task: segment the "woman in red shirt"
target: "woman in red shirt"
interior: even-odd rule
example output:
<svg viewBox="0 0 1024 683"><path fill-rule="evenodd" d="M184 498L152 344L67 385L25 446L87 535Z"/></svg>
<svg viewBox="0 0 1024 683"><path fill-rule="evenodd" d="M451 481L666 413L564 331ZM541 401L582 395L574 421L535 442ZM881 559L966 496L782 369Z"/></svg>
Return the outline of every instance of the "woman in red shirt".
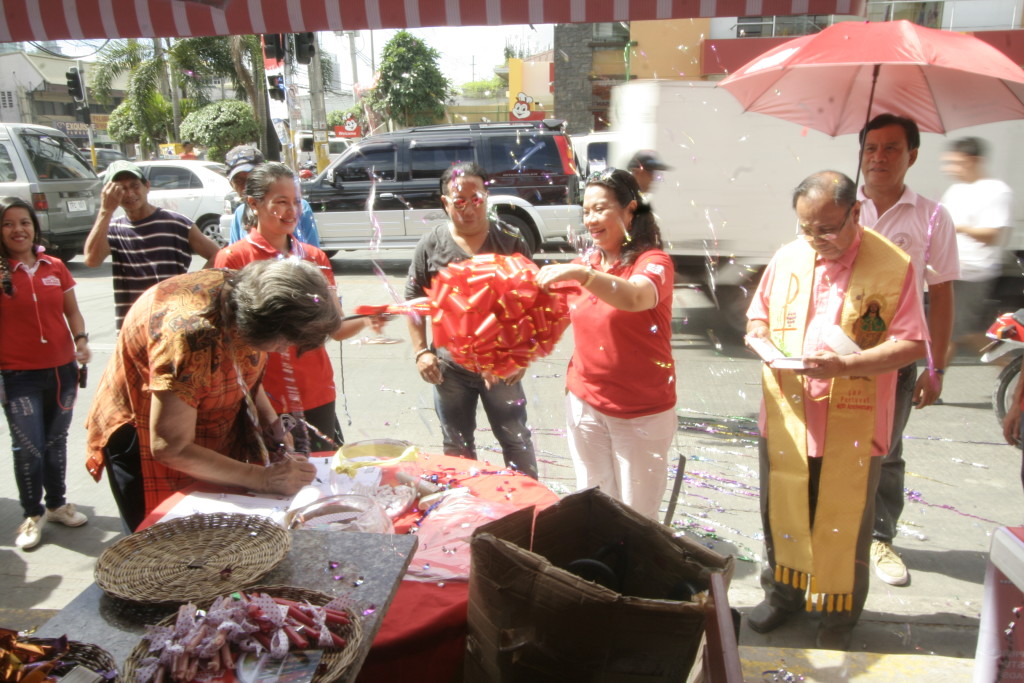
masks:
<svg viewBox="0 0 1024 683"><path fill-rule="evenodd" d="M251 229L244 238L220 250L214 261L215 267L239 269L250 262L269 259L295 258L311 262L319 268L328 282L328 290L341 311L331 264L324 252L318 248L298 241L293 235L302 213L301 196L295 174L284 164L270 162L259 166L251 172L246 182L245 196L247 204L244 221ZM287 353L270 353L264 380L264 388L278 415L289 414L303 421L293 432L296 449L305 452L337 449L344 441L336 415L334 373L326 349L322 346L299 356L291 347ZM373 321L369 318L344 321L331 337L337 340L352 337Z"/></svg>
<svg viewBox="0 0 1024 683"><path fill-rule="evenodd" d="M52 521L75 527L85 524L88 518L65 500L65 482L67 434L77 393L79 364L89 362L88 334L73 290L75 282L63 262L44 253L38 220L32 206L18 197L0 197L0 331L0 396L11 435L15 475L25 520L19 525L15 546L26 550L40 543L42 523Z"/></svg>
<svg viewBox="0 0 1024 683"><path fill-rule="evenodd" d="M666 486L669 449L677 429L675 375L671 346L671 314L675 268L663 249L658 225L632 174L621 169L608 169L589 178L583 201L584 222L595 248L571 263L544 266L537 277L541 286L572 279L582 284L582 294L570 297L570 315L577 343L568 368L566 402L569 445L579 488L596 487L656 520Z"/></svg>

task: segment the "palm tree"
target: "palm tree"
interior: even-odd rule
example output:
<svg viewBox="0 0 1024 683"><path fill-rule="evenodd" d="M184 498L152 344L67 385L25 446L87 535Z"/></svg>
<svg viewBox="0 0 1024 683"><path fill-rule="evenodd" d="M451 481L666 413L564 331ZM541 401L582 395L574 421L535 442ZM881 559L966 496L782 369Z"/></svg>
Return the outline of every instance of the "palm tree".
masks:
<svg viewBox="0 0 1024 683"><path fill-rule="evenodd" d="M246 98L253 107L260 129L259 149L267 150L267 125L268 113L266 104L265 87L262 46L259 37L254 35L243 36L231 36L229 40L231 58L234 69L234 81L236 90L244 91ZM252 66L251 71L246 65L247 60Z"/></svg>
<svg viewBox="0 0 1024 683"><path fill-rule="evenodd" d="M253 80L242 62L236 65L232 52L232 43L237 39L225 37L198 37L174 40L155 38L149 43L132 39L124 41L112 41L102 52L93 73L92 92L99 100L108 99L114 79L123 74L129 74L129 83L126 101L131 101L135 112L144 111L156 92L171 102L173 113L169 138L177 139L181 120L184 115L209 103L210 99L207 90L216 78L230 78L240 99L253 99L253 89L242 86L244 82ZM255 36L244 36L239 39L242 44L255 40ZM156 131L149 131L154 139L162 138Z"/></svg>

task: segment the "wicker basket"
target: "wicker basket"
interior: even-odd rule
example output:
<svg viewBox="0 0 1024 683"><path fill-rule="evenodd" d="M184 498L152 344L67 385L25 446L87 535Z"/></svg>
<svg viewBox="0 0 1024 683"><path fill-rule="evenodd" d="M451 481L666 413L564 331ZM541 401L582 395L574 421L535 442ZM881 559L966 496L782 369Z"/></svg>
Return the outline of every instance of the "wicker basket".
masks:
<svg viewBox="0 0 1024 683"><path fill-rule="evenodd" d="M100 674L113 671L115 677L107 679L113 683L121 680L117 675L117 663L113 656L102 648L96 645L74 641L68 641L68 652L60 656L62 664L56 667L51 671L51 675L62 677L66 675L76 666L80 665ZM27 638L26 642L34 644L40 644L52 642L52 638Z"/></svg>
<svg viewBox="0 0 1024 683"><path fill-rule="evenodd" d="M346 640L347 644L343 649L324 649L322 657L313 679L313 683L331 683L340 679L355 659L359 644L363 636L361 618L351 610L345 610L350 619L348 625L330 629L336 634ZM285 586L263 586L251 588L247 592L254 593L258 592L299 602L305 601L318 606L324 605L334 599L330 596L316 591L301 588ZM142 663L149 655L149 640L141 640L124 661L121 680L125 683L137 683L137 673ZM159 622L157 626L174 626L178 614L168 616ZM197 609L207 609L215 598L196 603Z"/></svg>
<svg viewBox="0 0 1024 683"><path fill-rule="evenodd" d="M265 517L241 514L216 513L193 515L158 524L122 539L106 549L97 560L94 573L96 583L109 595L134 602L179 604L184 602L210 600L217 596L255 584L285 557L290 547L290 533Z"/></svg>

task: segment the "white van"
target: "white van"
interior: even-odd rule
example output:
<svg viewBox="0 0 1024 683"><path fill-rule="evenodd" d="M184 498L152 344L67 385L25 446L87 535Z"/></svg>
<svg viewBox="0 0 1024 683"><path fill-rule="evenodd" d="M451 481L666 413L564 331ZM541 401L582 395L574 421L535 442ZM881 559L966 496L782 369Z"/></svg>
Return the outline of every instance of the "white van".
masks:
<svg viewBox="0 0 1024 683"><path fill-rule="evenodd" d="M316 163L316 157L312 131L304 130L296 133L296 141L297 163L300 167L304 164L309 163ZM348 148L350 143L347 139L329 135L328 140L328 152L330 160L334 161Z"/></svg>
<svg viewBox="0 0 1024 683"><path fill-rule="evenodd" d="M21 197L33 205L39 219L43 239L49 251L66 261L81 252L98 210L101 184L90 163L63 132L53 128L31 124L0 124L0 195Z"/></svg>

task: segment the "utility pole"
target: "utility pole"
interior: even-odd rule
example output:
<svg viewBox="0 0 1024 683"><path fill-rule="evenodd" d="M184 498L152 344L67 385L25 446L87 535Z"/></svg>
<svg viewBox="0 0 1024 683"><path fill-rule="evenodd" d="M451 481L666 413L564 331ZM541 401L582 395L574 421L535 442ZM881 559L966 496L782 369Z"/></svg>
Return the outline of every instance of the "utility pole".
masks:
<svg viewBox="0 0 1024 683"><path fill-rule="evenodd" d="M85 123L87 127L87 136L93 169L97 167L97 161L93 133L93 129L91 115L88 98L88 89L86 85L81 60L76 60L77 69L82 91L83 99L81 105L84 115Z"/></svg>
<svg viewBox="0 0 1024 683"><path fill-rule="evenodd" d="M293 77L294 63L294 36L290 34L285 36L285 40L291 42L291 49L287 50L283 62L282 72L284 83L285 104L287 112L287 139L282 141L285 146L285 154L286 164L296 171L298 170L298 152L295 145L296 135L301 126L301 112L298 97L298 90Z"/></svg>
<svg viewBox="0 0 1024 683"><path fill-rule="evenodd" d="M358 31L351 31L346 33L348 33L350 49L350 56L352 73L353 93L355 93L355 87L358 83L357 51L355 41Z"/></svg>
<svg viewBox="0 0 1024 683"><path fill-rule="evenodd" d="M321 52L317 35L314 33L314 42L315 48L308 69L313 139L318 172L323 171L328 165L330 161L324 92L321 61Z"/></svg>

